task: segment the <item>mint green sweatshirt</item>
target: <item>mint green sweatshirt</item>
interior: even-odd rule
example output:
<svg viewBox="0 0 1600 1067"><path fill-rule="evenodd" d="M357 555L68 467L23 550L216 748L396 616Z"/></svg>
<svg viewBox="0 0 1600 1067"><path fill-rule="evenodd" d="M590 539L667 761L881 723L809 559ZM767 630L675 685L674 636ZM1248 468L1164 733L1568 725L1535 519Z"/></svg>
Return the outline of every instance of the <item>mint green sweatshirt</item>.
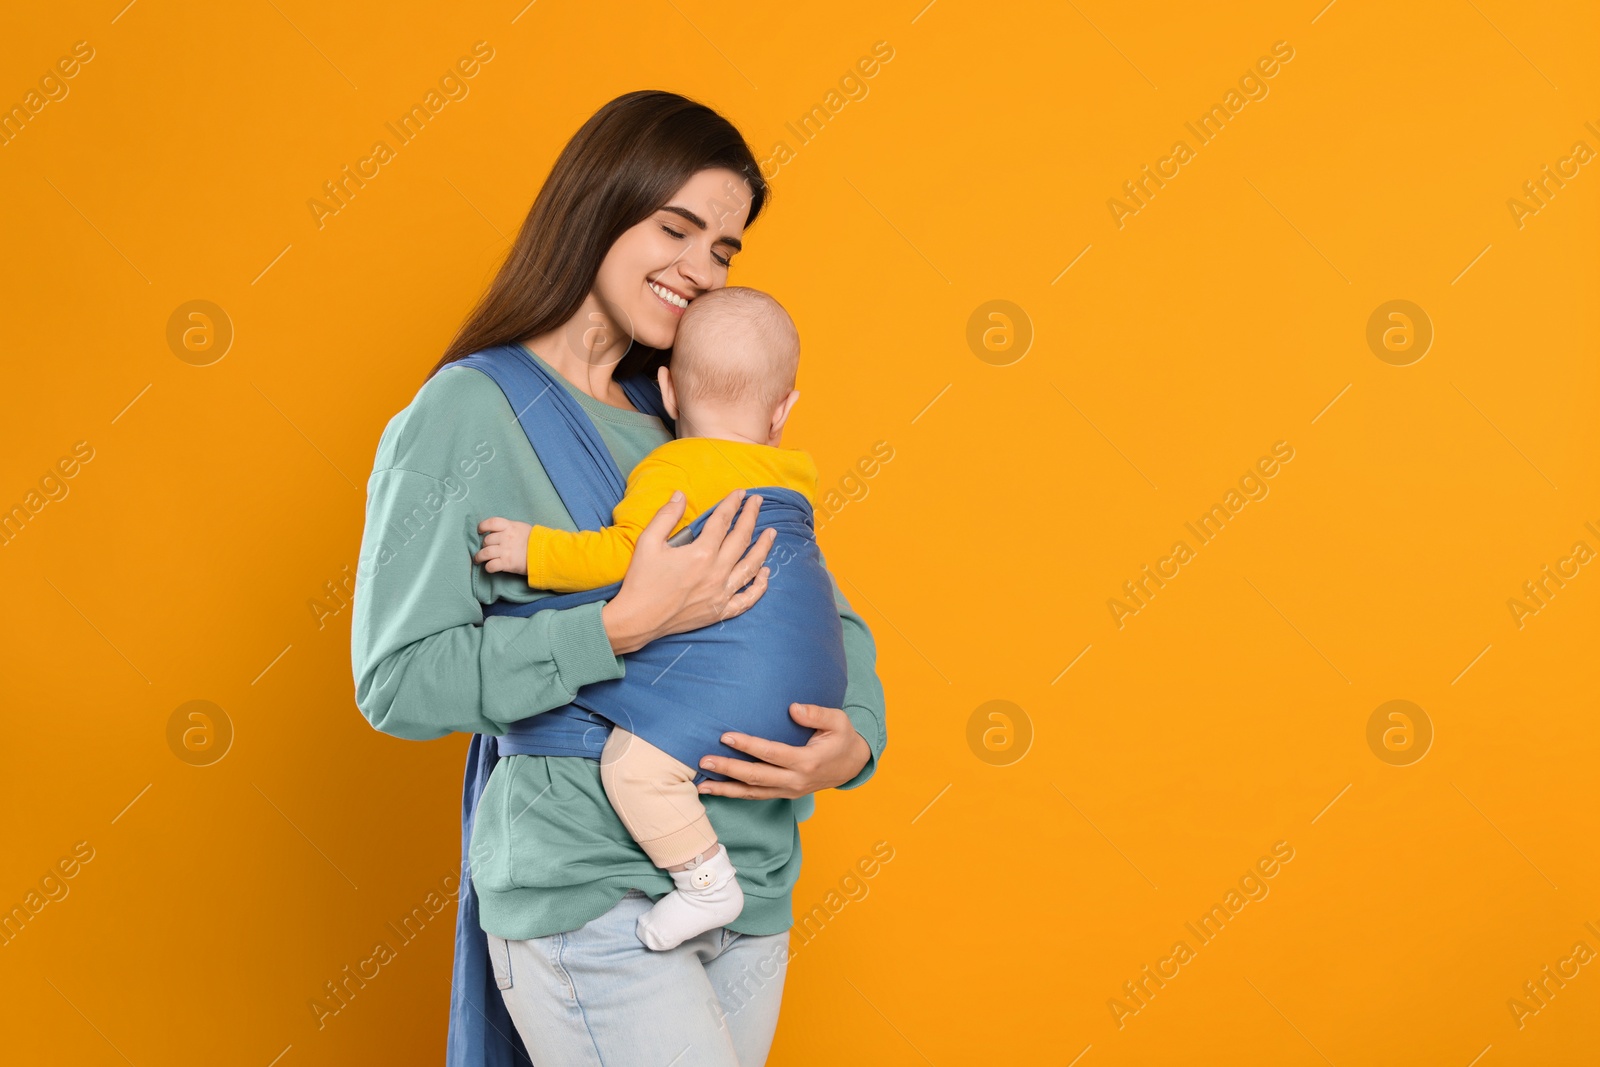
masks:
<svg viewBox="0 0 1600 1067"><path fill-rule="evenodd" d="M483 606L500 598L526 602L549 594L529 588L523 575L488 574L469 559L481 545L477 522L495 515L566 530L576 529L498 386L476 370L447 367L433 376L389 423L381 438L368 486L366 520L354 596L352 658L358 707L376 729L399 737L426 741L457 731L501 735L504 725L569 703L583 685L624 676L627 658L614 655L600 619L601 602L524 617L484 616ZM498 762L479 805L470 855L484 930L510 940L575 930L608 910L632 887L656 897L673 889L669 876L653 866L628 835L606 800L595 761L577 757L511 756ZM706 811L739 872L746 908L730 928L750 935L781 932L792 924L790 894L801 867L798 822L810 816L814 800L745 800L705 796ZM834 584L849 670L844 710L871 750L869 762L843 789L870 778L886 743L884 692L875 670L875 640ZM624 476L651 450L672 438L659 418L598 402L555 374L591 418Z"/></svg>

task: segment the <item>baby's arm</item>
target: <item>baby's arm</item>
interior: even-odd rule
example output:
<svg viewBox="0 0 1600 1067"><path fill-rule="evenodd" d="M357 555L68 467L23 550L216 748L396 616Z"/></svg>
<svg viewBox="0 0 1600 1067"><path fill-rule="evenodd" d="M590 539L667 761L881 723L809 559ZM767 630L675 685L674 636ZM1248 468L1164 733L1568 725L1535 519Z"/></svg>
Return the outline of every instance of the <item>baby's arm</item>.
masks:
<svg viewBox="0 0 1600 1067"><path fill-rule="evenodd" d="M478 529L484 536L483 547L472 559L487 566L485 570L527 574L530 587L561 593L597 588L623 579L640 533L676 489L687 487L687 473L674 464L646 458L630 474L626 494L614 510L612 525L595 531L565 531L494 517L481 522ZM680 527L692 520L694 516L687 507Z"/></svg>

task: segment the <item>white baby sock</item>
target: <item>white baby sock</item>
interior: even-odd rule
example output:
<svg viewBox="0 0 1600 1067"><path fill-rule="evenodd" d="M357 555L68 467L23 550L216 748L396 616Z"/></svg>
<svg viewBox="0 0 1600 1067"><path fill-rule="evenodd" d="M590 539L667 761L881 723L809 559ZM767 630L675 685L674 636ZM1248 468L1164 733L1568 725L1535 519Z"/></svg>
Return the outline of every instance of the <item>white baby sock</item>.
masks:
<svg viewBox="0 0 1600 1067"><path fill-rule="evenodd" d="M663 897L637 921L637 936L649 948L656 951L668 950L695 936L733 921L742 911L744 897L725 847L719 846L715 855L701 861L694 869L670 872L677 889Z"/></svg>

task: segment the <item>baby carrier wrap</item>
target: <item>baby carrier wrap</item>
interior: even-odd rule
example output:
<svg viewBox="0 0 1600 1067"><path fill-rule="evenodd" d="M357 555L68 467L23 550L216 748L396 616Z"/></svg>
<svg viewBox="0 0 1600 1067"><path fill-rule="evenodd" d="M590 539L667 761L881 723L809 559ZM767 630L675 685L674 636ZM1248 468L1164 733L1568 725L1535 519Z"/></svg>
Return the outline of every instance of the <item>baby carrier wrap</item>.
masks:
<svg viewBox="0 0 1600 1067"><path fill-rule="evenodd" d="M584 686L574 702L508 725L503 736L474 735L469 749L462 805L462 861L448 1053L450 1067L509 1067L529 1060L496 988L471 879L470 844L477 805L498 757L517 754L579 756L598 760L612 724L619 725L694 768L705 755L748 758L721 743L721 734L730 730L801 746L811 734L787 714L791 702L841 707L847 676L839 613L814 534L812 507L803 495L784 487L744 487L763 496L753 537L770 527L778 531L766 562L771 571L767 591L746 613L698 630L662 637L625 656L625 677ZM488 375L501 388L565 507L580 530L607 527L627 485L592 421L562 383L517 344L472 354L457 363ZM520 603L502 600L484 607L485 615L526 615L613 598L622 583ZM634 406L673 427L653 379L634 377L619 381ZM687 537L697 537L710 515L709 509L686 528ZM726 777L698 770L698 779Z"/></svg>

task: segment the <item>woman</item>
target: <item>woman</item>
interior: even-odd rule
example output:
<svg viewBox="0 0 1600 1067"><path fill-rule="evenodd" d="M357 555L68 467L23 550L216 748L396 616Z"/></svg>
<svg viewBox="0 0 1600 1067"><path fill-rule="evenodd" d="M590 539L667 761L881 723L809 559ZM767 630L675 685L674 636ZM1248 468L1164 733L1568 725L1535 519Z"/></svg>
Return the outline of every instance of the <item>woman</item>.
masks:
<svg viewBox="0 0 1600 1067"><path fill-rule="evenodd" d="M884 745L884 706L871 633L835 589L844 635L850 682L843 709L793 705L791 715L816 733L803 748L733 734L728 744L753 758L703 763L731 779L702 786L712 823L736 860L747 906L737 921L660 954L646 949L634 934L637 916L673 885L630 840L605 798L594 759L513 754L497 760L495 739L512 723L569 704L582 686L624 675L624 655L661 636L697 629L746 611L766 590L768 534L750 545L759 498L730 494L691 544L671 548L664 539L684 510L681 500L664 506L642 536L621 589L610 600L520 617L484 614L492 602L537 599L521 578L471 567L479 520L498 514L573 530L569 512L500 389L484 373L451 364L472 353L518 343L571 394L623 473L672 435L659 417L637 410L628 394L668 356L683 306L700 293L723 286L747 225L760 215L768 190L741 135L714 111L670 93L625 94L598 111L564 147L504 265L417 397L385 429L371 481L352 626L357 703L374 728L414 740L473 732L464 815L472 849L463 873L450 1053L452 1064L520 1063L506 1010L538 1067L669 1063L743 1067L764 1063L776 1025L799 854L798 821L809 816L815 790L855 787L871 775ZM486 954L498 994L484 991Z"/></svg>

